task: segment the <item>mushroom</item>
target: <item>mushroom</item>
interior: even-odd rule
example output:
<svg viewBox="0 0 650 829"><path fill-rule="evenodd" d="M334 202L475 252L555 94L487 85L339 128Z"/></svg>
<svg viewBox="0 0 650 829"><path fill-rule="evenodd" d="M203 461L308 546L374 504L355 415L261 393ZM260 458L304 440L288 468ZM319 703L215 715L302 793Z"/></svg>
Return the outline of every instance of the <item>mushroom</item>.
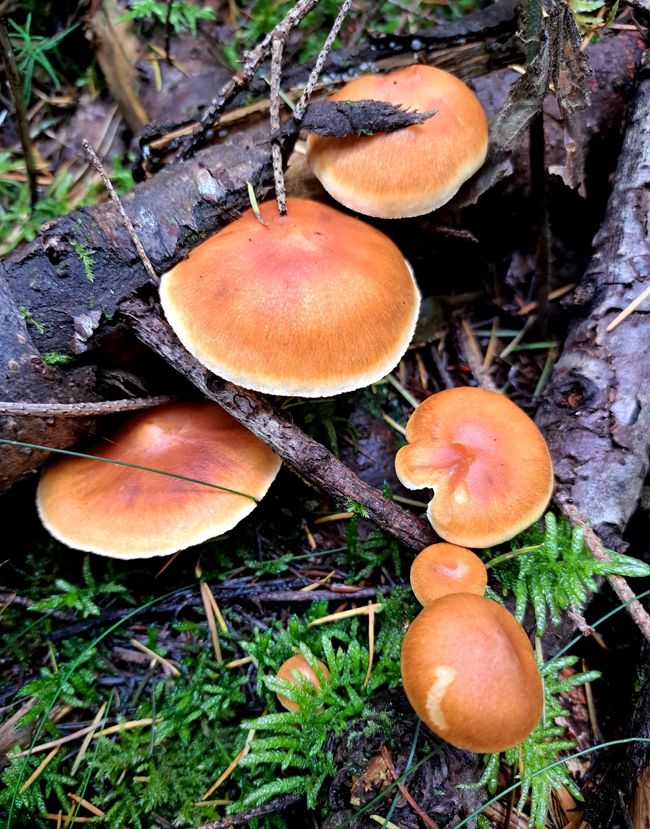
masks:
<svg viewBox="0 0 650 829"><path fill-rule="evenodd" d="M469 593L452 593L426 606L411 624L402 643L401 667L404 689L411 705L429 728L451 744L475 752L499 752L518 744L532 731L541 716L543 703L543 685L531 645L523 628L512 615L496 602Z"/></svg>
<svg viewBox="0 0 650 829"><path fill-rule="evenodd" d="M91 448L92 455L193 478L195 482L96 460L68 458L52 462L44 467L37 491L37 508L44 525L53 536L70 547L117 558L142 558L172 553L226 532L251 512L270 486L282 462L266 445L214 403L203 402L171 404L132 416L113 437ZM204 485L203 481L232 491Z"/></svg>
<svg viewBox="0 0 650 829"><path fill-rule="evenodd" d="M447 543L438 543L427 547L418 554L412 563L410 571L410 581L412 589L418 601L425 606L445 595L452 593L470 593L482 596L487 584L487 571L482 561L472 552L466 548Z"/></svg>
<svg viewBox="0 0 650 829"><path fill-rule="evenodd" d="M384 75L364 75L345 85L332 96L331 100L378 100L435 114L423 123L389 133L338 138L309 135L307 142L307 160L310 168L330 195L348 208L370 216L389 219L418 216L439 208L457 192L462 183L472 176L484 163L488 145L488 128L486 116L475 94L460 80L448 72L428 66L413 65Z"/></svg>
<svg viewBox="0 0 650 829"><path fill-rule="evenodd" d="M162 277L160 292L165 315L184 346L204 365L223 378L250 389L274 394L319 397L350 391L379 380L395 366L409 345L418 315L420 296L409 265L393 242L371 226L320 203L298 199L288 199L288 215L280 216L273 201L260 206L265 225L260 223L251 210L194 249L187 258Z"/></svg>
<svg viewBox="0 0 650 829"><path fill-rule="evenodd" d="M411 489L434 488L434 496L428 507L428 517L436 532L448 542L469 547L487 547L508 540L539 518L549 502L553 485L553 472L550 453L543 437L529 416L502 394L478 388L454 388L432 395L415 409L406 427L407 446L401 448L396 455L396 473L403 485Z"/></svg>
<svg viewBox="0 0 650 829"><path fill-rule="evenodd" d="M280 667L277 674L278 678L289 682L298 687L304 687L310 684L316 690L321 689L321 681L302 653L288 658ZM300 711L298 704L278 692L277 696L279 703L286 709L292 712ZM324 681L328 683L330 679L330 672L321 660L317 660L318 667Z"/></svg>

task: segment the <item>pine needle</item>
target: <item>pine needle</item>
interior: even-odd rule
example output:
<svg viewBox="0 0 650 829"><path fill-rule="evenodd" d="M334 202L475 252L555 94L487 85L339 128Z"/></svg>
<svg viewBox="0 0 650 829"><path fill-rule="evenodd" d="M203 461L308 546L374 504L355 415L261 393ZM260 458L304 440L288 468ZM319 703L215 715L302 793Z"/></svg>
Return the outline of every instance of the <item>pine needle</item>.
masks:
<svg viewBox="0 0 650 829"><path fill-rule="evenodd" d="M369 603L368 606L354 608L325 616L311 621L307 627L311 627L336 621L353 616L362 615L368 615L368 614L381 611L382 607L383 607L381 603Z"/></svg>
<svg viewBox="0 0 650 829"><path fill-rule="evenodd" d="M366 688L370 679L372 671L374 655L375 623L375 613L373 604L368 601L368 623L369 627L368 636L369 640L368 657L368 666L366 675L362 687Z"/></svg>
<svg viewBox="0 0 650 829"><path fill-rule="evenodd" d="M204 581L200 585L200 591L212 642L216 660L219 665L223 664L223 660L217 628L214 611L208 595L210 592Z"/></svg>
<svg viewBox="0 0 650 829"><path fill-rule="evenodd" d="M93 733L99 726L107 706L105 701L98 710L91 724L92 729L84 738L79 751L76 757L70 772L70 776L74 777L85 754L92 739Z"/></svg>
<svg viewBox="0 0 650 829"><path fill-rule="evenodd" d="M57 745L48 754L25 782L20 789L21 796L38 778L50 762L58 752L59 748Z"/></svg>

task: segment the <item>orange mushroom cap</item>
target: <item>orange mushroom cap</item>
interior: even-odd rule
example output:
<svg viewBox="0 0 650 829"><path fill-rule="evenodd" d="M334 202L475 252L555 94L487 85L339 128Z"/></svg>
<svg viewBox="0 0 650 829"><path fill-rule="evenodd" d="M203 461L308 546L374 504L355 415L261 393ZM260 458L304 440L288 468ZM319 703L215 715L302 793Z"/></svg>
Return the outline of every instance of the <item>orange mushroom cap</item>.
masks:
<svg viewBox="0 0 650 829"><path fill-rule="evenodd" d="M429 728L451 744L475 752L499 752L518 744L532 731L541 716L543 704L543 685L530 642L523 628L511 614L495 602L473 594L456 593L445 596L425 607L411 624L402 643L401 667L404 689L411 705Z"/></svg>
<svg viewBox="0 0 650 829"><path fill-rule="evenodd" d="M475 94L460 80L446 71L428 66L413 65L384 75L368 75L357 78L337 91L329 100L377 100L436 114L423 123L389 133L338 138L309 135L307 142L307 161L312 171L330 195L347 207L367 215L383 218L399 218L423 215L443 205L458 191L459 187L481 167L487 154L488 128L486 116Z"/></svg>
<svg viewBox="0 0 650 829"><path fill-rule="evenodd" d="M538 519L549 502L553 485L552 461L546 442L534 423L520 408L502 394L477 388L454 388L433 395L418 406L407 424L406 434L409 444L398 451L396 458L396 473L403 485L411 489L434 488L434 497L428 507L428 517L437 533L450 543L472 547L486 547L508 540Z"/></svg>
<svg viewBox="0 0 650 829"><path fill-rule="evenodd" d="M321 688L321 683L315 672L302 654L298 654L287 659L280 667L277 674L278 678L288 681L299 687L306 682L310 684L317 690ZM292 712L297 712L300 707L296 703L285 696L278 693L277 695L279 703L285 708ZM316 661L326 683L330 681L330 673L326 666L319 660ZM295 676L296 671L299 676Z"/></svg>
<svg viewBox="0 0 650 829"><path fill-rule="evenodd" d="M52 462L44 468L37 490L37 508L44 525L54 537L73 548L118 558L141 558L169 554L201 542L230 530L256 507L251 498L180 479L99 461L77 458L66 458ZM280 468L281 460L266 445L214 403L169 404L134 416L109 440L92 447L89 454L169 472L231 489L259 499L266 493Z"/></svg>
<svg viewBox="0 0 650 829"><path fill-rule="evenodd" d="M410 581L412 589L418 601L425 606L445 595L452 593L471 593L482 596L487 584L487 571L482 561L472 552L466 548L447 543L438 543L427 547L418 554L412 563L410 571Z"/></svg>
<svg viewBox="0 0 650 829"><path fill-rule="evenodd" d="M287 216L280 216L274 202L262 204L263 226L251 210L193 250L187 258L162 277L160 292L164 313L184 346L204 365L222 377L247 388L275 394L317 397L358 389L380 379L394 367L409 345L418 315L420 296L408 264L394 243L373 227L321 203L289 198Z"/></svg>

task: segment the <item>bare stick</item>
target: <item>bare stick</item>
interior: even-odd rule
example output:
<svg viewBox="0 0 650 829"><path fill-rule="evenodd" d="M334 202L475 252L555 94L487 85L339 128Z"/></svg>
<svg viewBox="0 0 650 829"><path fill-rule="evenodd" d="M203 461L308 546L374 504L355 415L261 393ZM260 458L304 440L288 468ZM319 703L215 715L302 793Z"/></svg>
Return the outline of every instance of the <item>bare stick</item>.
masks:
<svg viewBox="0 0 650 829"><path fill-rule="evenodd" d="M285 38L317 4L320 0L299 0L277 26L263 38L260 44L252 50L244 54L244 64L241 70L232 77L220 90L203 115L198 125L193 131L182 143L177 154L177 159L187 159L205 138L207 132L218 123L218 117L235 97L238 92L246 88L251 82L262 63L269 55L273 40L278 37Z"/></svg>
<svg viewBox="0 0 650 829"><path fill-rule="evenodd" d="M13 101L18 131L25 161L30 191L30 203L33 210L38 199L37 182L37 167L34 155L20 77L11 43L4 22L0 21L0 45L8 83Z"/></svg>
<svg viewBox="0 0 650 829"><path fill-rule="evenodd" d="M316 489L344 502L348 498L361 506L365 518L404 544L418 551L435 542L437 538L428 522L404 509L386 498L377 490L363 481L321 444L309 437L280 413L262 396L218 378L194 359L180 344L166 321L142 301L133 299L123 303L122 309L129 316L137 337L161 356L209 398L217 403L275 451L292 471Z"/></svg>
<svg viewBox="0 0 650 829"><path fill-rule="evenodd" d="M82 144L94 167L100 175L111 198L118 210L128 233L132 240L139 257L153 285L159 286L159 279L142 245L135 229L122 204L91 143L83 138Z"/></svg>
<svg viewBox="0 0 650 829"><path fill-rule="evenodd" d="M294 111L294 120L299 123L304 114L314 88L319 78L326 60L332 48L333 44L350 9L352 0L344 0L342 5L331 29L320 51L314 66L310 74L306 85Z"/></svg>
<svg viewBox="0 0 650 829"><path fill-rule="evenodd" d="M35 403L13 402L0 402L0 415L46 417L62 417L66 418L92 416L99 416L130 411L134 411L152 408L174 401L177 397L170 395L158 395L145 398L137 398L109 401L66 403Z"/></svg>
<svg viewBox="0 0 650 829"><path fill-rule="evenodd" d="M629 602L626 606L627 611L646 639L650 644L650 615L636 598L635 594L629 586L626 580L621 576L609 574L606 578L612 589L622 602ZM558 502L563 512L568 519L582 528L584 533L584 542L594 557L598 560L606 562L610 560L602 543L592 528L581 515L576 506L563 499Z"/></svg>
<svg viewBox="0 0 650 829"><path fill-rule="evenodd" d="M282 148L282 140L279 136L280 128L280 90L282 57L284 48L284 39L279 36L273 39L272 46L271 78L270 89L270 125L272 137L272 158L275 189L277 205L280 215L287 214L286 195L283 169Z"/></svg>

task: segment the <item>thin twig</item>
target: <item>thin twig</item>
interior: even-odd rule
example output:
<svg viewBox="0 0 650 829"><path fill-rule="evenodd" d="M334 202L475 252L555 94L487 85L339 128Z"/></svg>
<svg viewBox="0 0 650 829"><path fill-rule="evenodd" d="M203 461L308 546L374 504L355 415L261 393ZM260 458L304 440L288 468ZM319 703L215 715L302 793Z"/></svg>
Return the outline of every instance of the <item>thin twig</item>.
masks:
<svg viewBox="0 0 650 829"><path fill-rule="evenodd" d="M650 298L650 284L618 314L607 326L605 331L610 332L614 329L637 309L646 299Z"/></svg>
<svg viewBox="0 0 650 829"><path fill-rule="evenodd" d="M439 829L438 824L424 812L411 795L399 776L395 768L390 754L386 746L382 746L381 753L387 768L393 779L397 784L398 789L402 796L409 804L414 811L429 829Z"/></svg>
<svg viewBox="0 0 650 829"><path fill-rule="evenodd" d="M222 88L206 110L197 126L190 135L182 142L177 154L176 159L187 159L204 140L208 132L217 125L219 116L240 91L248 87L262 63L269 55L273 40L279 37L285 38L317 4L320 0L298 0L278 25L274 27L254 49L244 54L242 69L231 78Z"/></svg>
<svg viewBox="0 0 650 829"><path fill-rule="evenodd" d="M276 409L262 396L216 377L184 350L169 327L156 310L136 298L122 303L122 310L129 318L136 336L161 356L208 397L218 403L229 413L271 447L296 474L319 490L327 493L341 502L350 499L364 506L366 519L405 544L418 551L435 542L436 536L428 522L406 511L364 482L322 445L310 438Z"/></svg>
<svg viewBox="0 0 650 829"><path fill-rule="evenodd" d="M4 22L0 21L0 45L7 79L14 106L17 127L25 161L30 193L30 203L32 210L38 200L37 179L38 171L33 149L26 110L19 73L10 39Z"/></svg>
<svg viewBox="0 0 650 829"><path fill-rule="evenodd" d="M282 140L279 135L280 129L280 93L281 69L284 46L284 39L280 36L276 36L272 42L271 80L270 85L270 124L272 139L271 148L276 198L279 214L285 216L287 212L286 195L283 169L282 148Z"/></svg>
<svg viewBox="0 0 650 829"><path fill-rule="evenodd" d="M59 417L68 418L90 416L101 416L153 408L177 400L176 396L168 395L156 395L156 396L109 401L66 403L34 403L12 402L0 402L0 415L44 417Z"/></svg>
<svg viewBox="0 0 650 829"><path fill-rule="evenodd" d="M274 799L261 806L257 806L237 814L232 815L200 825L195 829L228 829L233 826L249 823L252 819L263 816L267 814L279 814L290 806L300 801L303 796L299 794L287 794Z"/></svg>
<svg viewBox="0 0 650 829"><path fill-rule="evenodd" d="M310 73L307 83L297 104L294 111L294 122L299 123L303 117L307 106L314 88L320 76L327 58L335 40L350 9L352 0L344 0L331 29L319 53L313 68Z"/></svg>
<svg viewBox="0 0 650 829"><path fill-rule="evenodd" d="M91 143L87 140L83 139L82 144L93 165L101 177L108 192L110 197L116 206L120 214L126 229L134 245L140 259L153 285L159 286L159 279L142 245L135 229L122 204Z"/></svg>
<svg viewBox="0 0 650 829"><path fill-rule="evenodd" d="M638 600L626 580L621 576L609 574L606 578L612 589L621 601L625 603L627 611L646 639L650 644L650 616ZM604 546L595 532L582 516L576 506L564 499L560 499L559 503L563 512L568 519L582 528L584 535L585 544L595 558L601 561L610 561Z"/></svg>

